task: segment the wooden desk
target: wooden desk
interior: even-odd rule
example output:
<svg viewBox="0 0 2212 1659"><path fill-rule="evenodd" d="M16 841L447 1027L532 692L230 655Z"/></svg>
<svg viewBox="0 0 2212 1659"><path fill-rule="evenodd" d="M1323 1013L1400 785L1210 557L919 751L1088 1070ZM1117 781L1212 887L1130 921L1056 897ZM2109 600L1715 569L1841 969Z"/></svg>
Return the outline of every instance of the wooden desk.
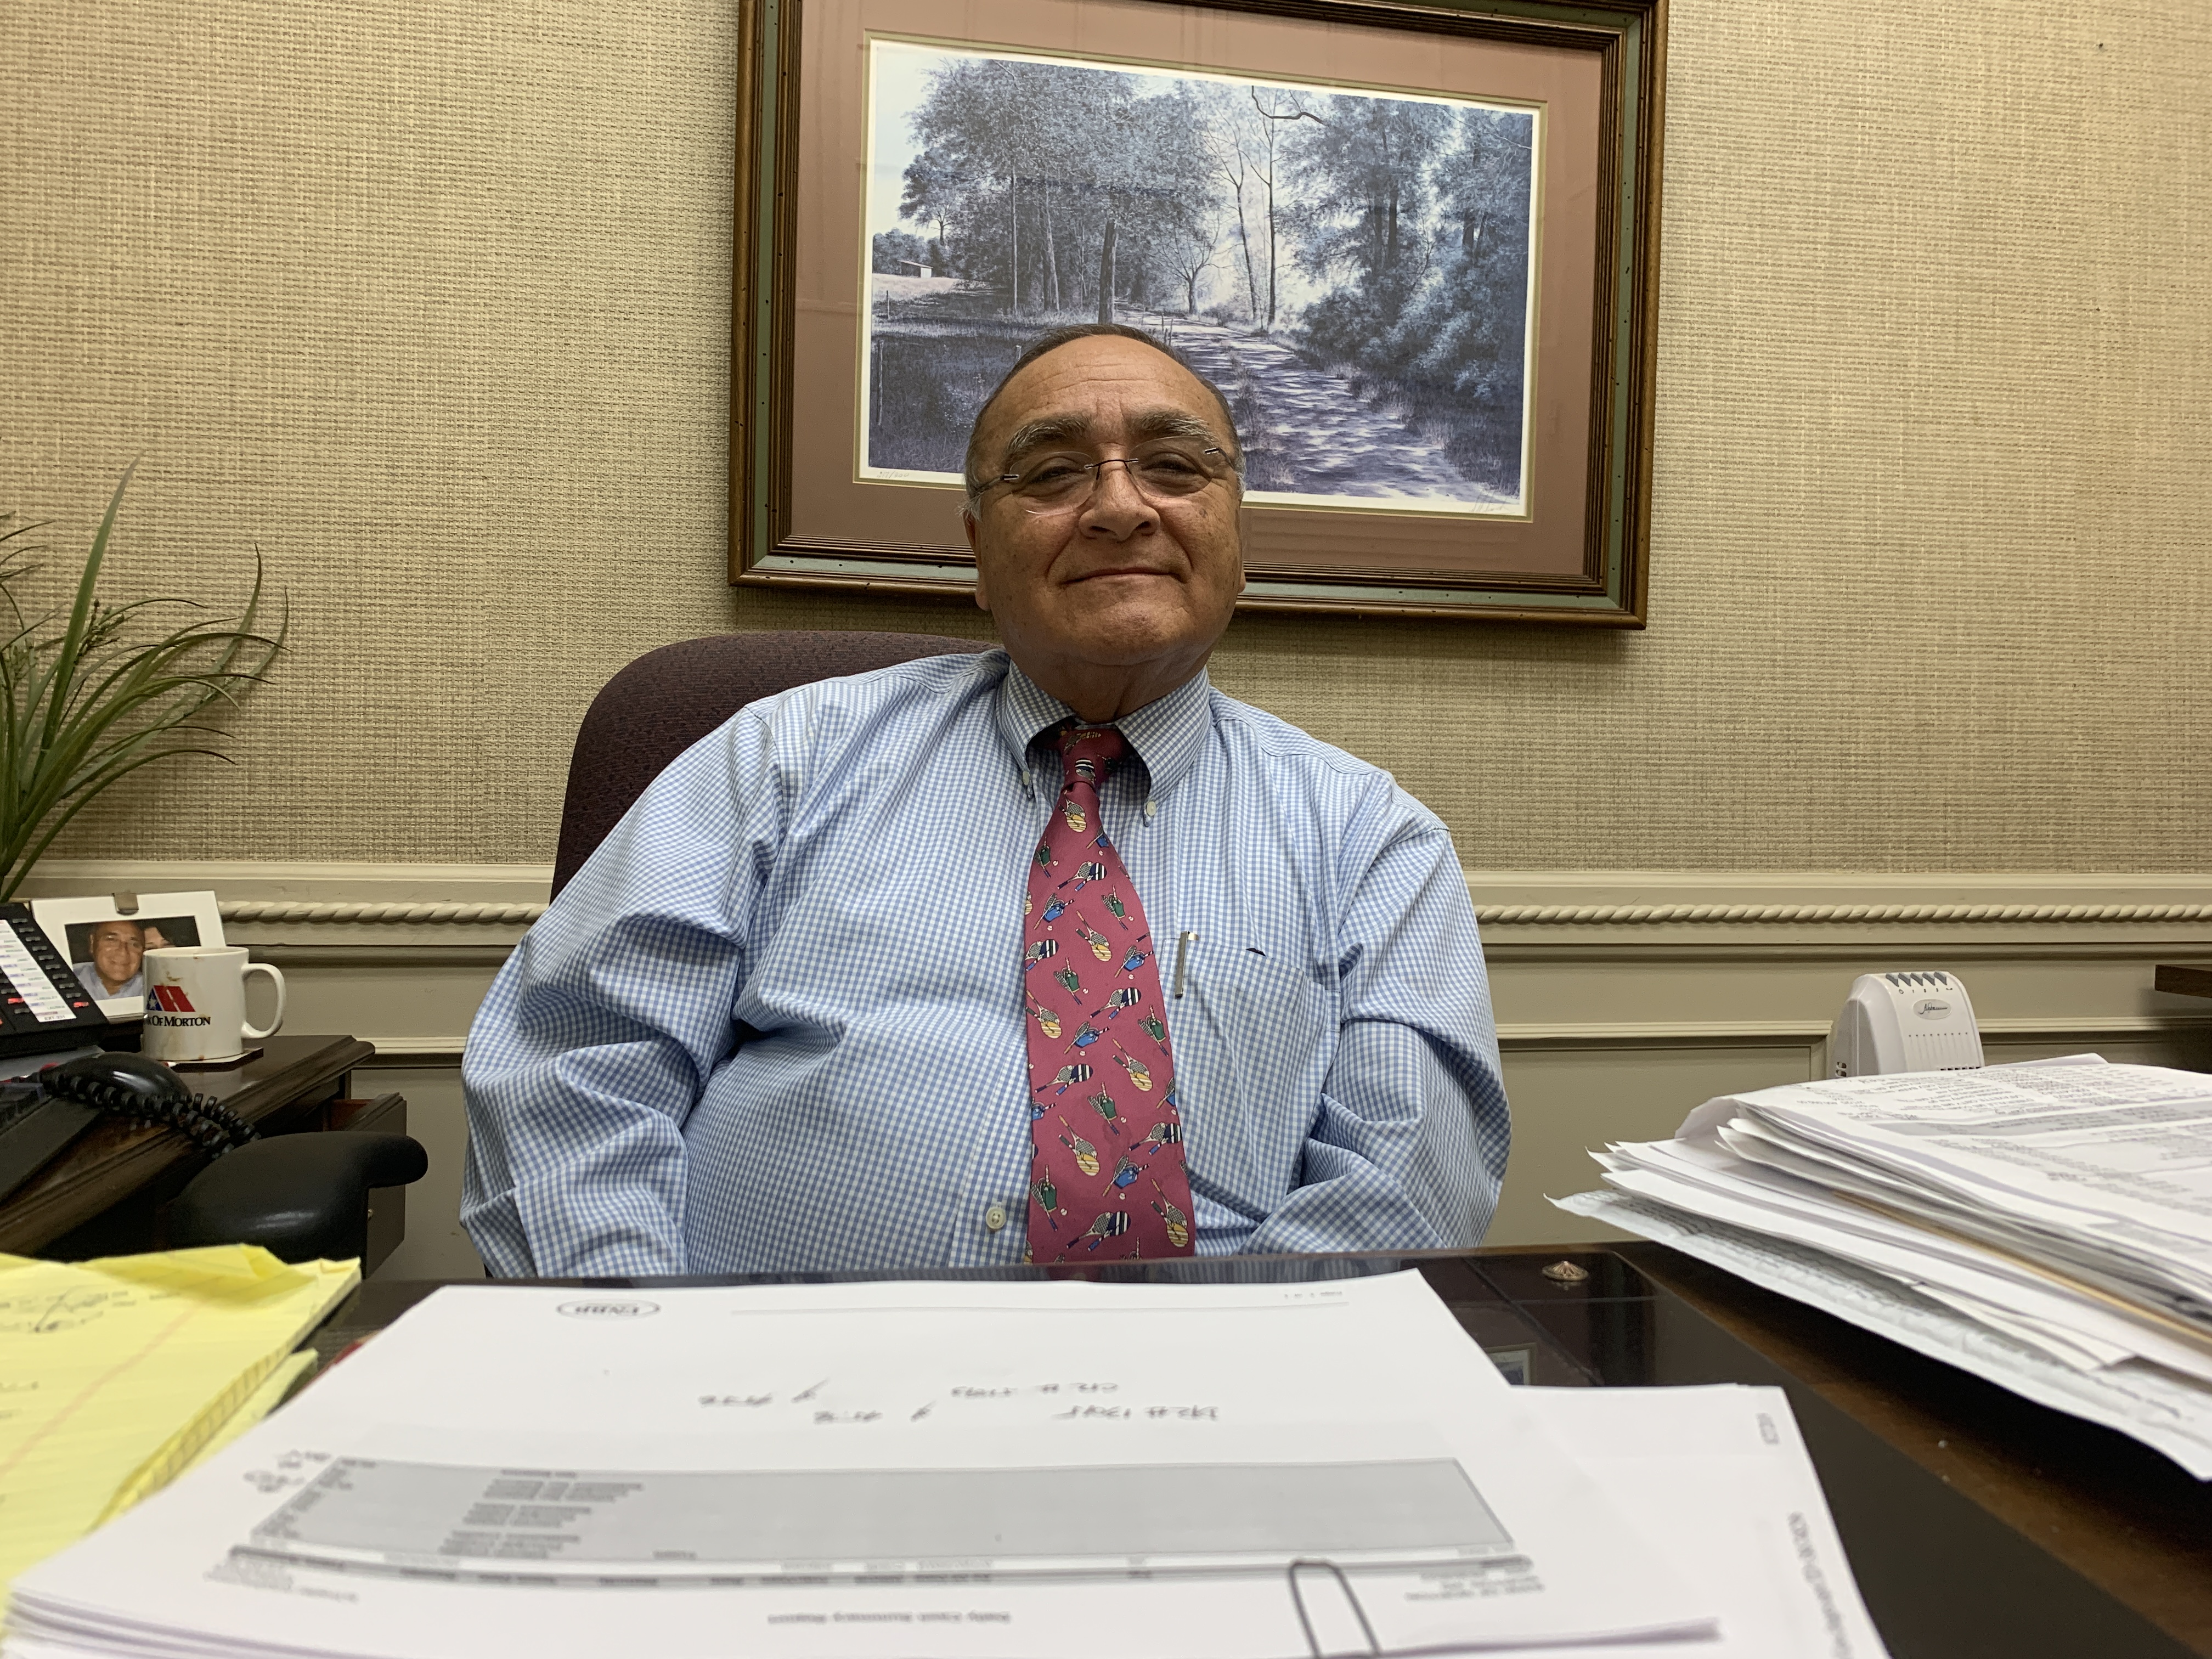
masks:
<svg viewBox="0 0 2212 1659"><path fill-rule="evenodd" d="M74 1260L154 1249L154 1212L209 1164L208 1156L179 1132L114 1119L102 1119L0 1206L0 1252ZM374 1055L373 1046L349 1036L278 1035L266 1040L260 1056L231 1067L185 1073L191 1089L228 1107L267 1134L369 1124L344 1109L350 1069ZM374 1127L398 1128L386 1110Z"/></svg>
<svg viewBox="0 0 2212 1659"><path fill-rule="evenodd" d="M1894 1659L2170 1659L2212 1654L2212 1490L2124 1436L2056 1413L1655 1244L1571 1250L1491 1250L1406 1256L1241 1258L1236 1268L1245 1281L1267 1261L1286 1279L1417 1267L1474 1337L1506 1368L1540 1385L1597 1386L1741 1382L1778 1385L1788 1392L1869 1607ZM387 1323L438 1285L393 1281L364 1285L311 1340L325 1358ZM1215 1265L1203 1261L1127 1269L1084 1268L1081 1278L1201 1279ZM1021 1277L1022 1269L806 1275L810 1279ZM1541 1270L1565 1259L1587 1276L1563 1284ZM665 1289L672 1281L611 1280L597 1288ZM672 1283L777 1283L769 1276Z"/></svg>

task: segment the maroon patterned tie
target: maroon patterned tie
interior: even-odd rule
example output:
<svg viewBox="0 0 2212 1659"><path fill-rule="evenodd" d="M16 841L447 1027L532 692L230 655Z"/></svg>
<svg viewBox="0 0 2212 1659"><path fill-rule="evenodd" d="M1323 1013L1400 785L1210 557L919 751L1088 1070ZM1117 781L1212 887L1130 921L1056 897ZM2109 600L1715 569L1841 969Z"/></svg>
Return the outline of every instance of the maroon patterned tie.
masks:
<svg viewBox="0 0 2212 1659"><path fill-rule="evenodd" d="M1194 1255L1194 1232L1173 1066L1153 942L1141 904L1102 823L1097 786L1127 750L1124 738L1113 727L1070 727L1057 733L1066 780L1029 872L1024 969L1030 1080L1033 1152L1029 1212L1029 1259L1040 1263L1112 1257L1161 1258Z"/></svg>

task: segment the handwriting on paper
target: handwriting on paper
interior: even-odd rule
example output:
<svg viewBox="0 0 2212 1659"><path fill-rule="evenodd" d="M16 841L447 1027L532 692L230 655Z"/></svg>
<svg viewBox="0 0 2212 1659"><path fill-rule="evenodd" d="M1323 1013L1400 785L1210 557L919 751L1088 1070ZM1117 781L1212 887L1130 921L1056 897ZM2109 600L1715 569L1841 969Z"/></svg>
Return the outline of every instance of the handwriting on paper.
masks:
<svg viewBox="0 0 2212 1659"><path fill-rule="evenodd" d="M1053 1413L1053 1420L1189 1421L1218 1421L1218 1406L1155 1405L1140 1407L1120 1405L1086 1404L1072 1406L1066 1410Z"/></svg>
<svg viewBox="0 0 2212 1659"><path fill-rule="evenodd" d="M976 1420L970 1413L980 1407L989 1416L1011 1407L1018 1416L1028 1416L1025 1407L1043 1407L1036 1420L1150 1423L1219 1421L1218 1406L1113 1400L1124 1386L1118 1382L1077 1379L1024 1383L957 1384L945 1388L920 1389L899 1401L854 1400L841 1397L834 1378L824 1378L789 1395L771 1390L701 1394L695 1397L700 1408L757 1413L777 1407L805 1409L806 1420L817 1426L861 1425L896 1419L914 1423L934 1416L949 1425Z"/></svg>
<svg viewBox="0 0 2212 1659"><path fill-rule="evenodd" d="M0 1297L0 1334L37 1335L75 1329L98 1321L110 1312L158 1298L137 1285L111 1288L88 1288Z"/></svg>

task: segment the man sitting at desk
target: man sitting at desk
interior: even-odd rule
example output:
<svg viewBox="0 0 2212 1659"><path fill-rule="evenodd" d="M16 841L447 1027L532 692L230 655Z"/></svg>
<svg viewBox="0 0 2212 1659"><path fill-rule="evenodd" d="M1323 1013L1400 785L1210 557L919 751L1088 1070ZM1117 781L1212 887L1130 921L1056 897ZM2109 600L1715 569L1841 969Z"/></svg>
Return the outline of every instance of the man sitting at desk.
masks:
<svg viewBox="0 0 2212 1659"><path fill-rule="evenodd" d="M1203 669L1243 586L1240 446L1224 400L1156 340L1127 328L1079 327L1033 344L981 412L969 447L966 530L1005 650L937 658L797 689L749 706L664 771L513 953L476 1019L464 1068L471 1133L462 1217L494 1273L576 1276L968 1265L1246 1252L1423 1249L1476 1243L1497 1200L1509 1128L1475 918L1446 829L1382 772L1211 689Z"/></svg>

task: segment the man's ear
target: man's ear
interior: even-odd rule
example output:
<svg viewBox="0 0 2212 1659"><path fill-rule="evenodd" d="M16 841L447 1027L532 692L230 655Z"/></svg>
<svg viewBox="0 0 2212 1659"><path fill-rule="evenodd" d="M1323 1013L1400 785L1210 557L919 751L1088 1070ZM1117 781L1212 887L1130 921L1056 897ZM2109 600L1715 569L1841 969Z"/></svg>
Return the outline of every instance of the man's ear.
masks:
<svg viewBox="0 0 2212 1659"><path fill-rule="evenodd" d="M1249 586L1245 556L1248 543L1249 512L1240 490L1236 518L1239 577L1238 593L1243 592Z"/></svg>
<svg viewBox="0 0 2212 1659"><path fill-rule="evenodd" d="M961 517L963 532L975 562L976 570L975 600L979 609L988 613L992 608L988 599L983 558L980 545L980 525L972 509L963 507Z"/></svg>

